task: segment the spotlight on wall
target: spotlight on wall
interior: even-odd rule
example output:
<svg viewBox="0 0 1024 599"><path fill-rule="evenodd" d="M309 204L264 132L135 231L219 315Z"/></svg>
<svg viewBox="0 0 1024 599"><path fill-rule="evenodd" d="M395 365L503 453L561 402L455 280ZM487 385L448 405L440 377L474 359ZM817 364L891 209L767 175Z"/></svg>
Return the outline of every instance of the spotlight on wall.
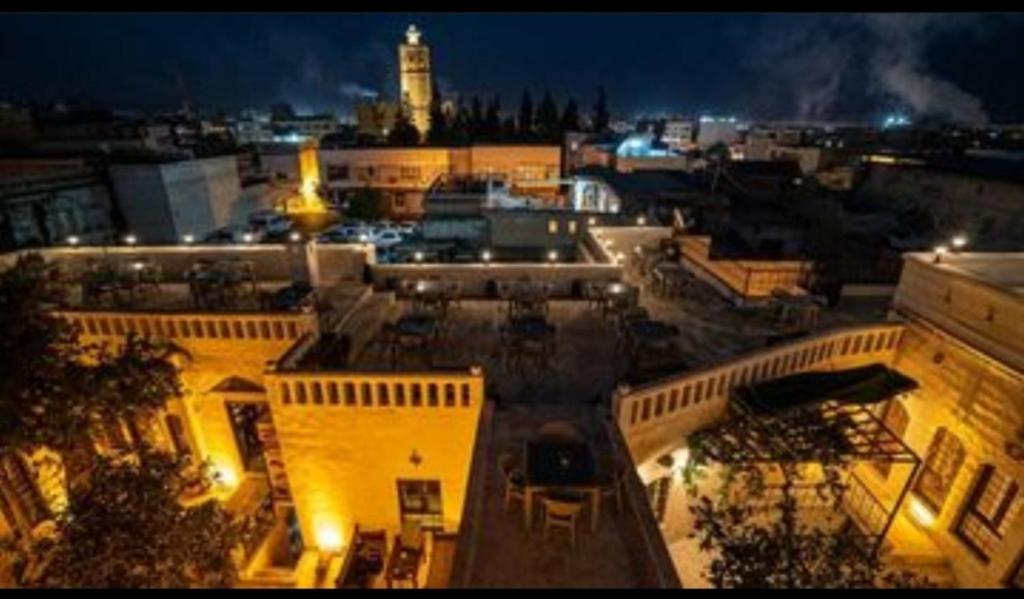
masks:
<svg viewBox="0 0 1024 599"><path fill-rule="evenodd" d="M74 235L69 235L66 239L67 244L72 247L77 246L80 242L80 240L78 236Z"/></svg>
<svg viewBox="0 0 1024 599"><path fill-rule="evenodd" d="M909 512L912 519L919 524L925 527L931 527L935 522L935 515L919 498L911 496L909 504Z"/></svg>

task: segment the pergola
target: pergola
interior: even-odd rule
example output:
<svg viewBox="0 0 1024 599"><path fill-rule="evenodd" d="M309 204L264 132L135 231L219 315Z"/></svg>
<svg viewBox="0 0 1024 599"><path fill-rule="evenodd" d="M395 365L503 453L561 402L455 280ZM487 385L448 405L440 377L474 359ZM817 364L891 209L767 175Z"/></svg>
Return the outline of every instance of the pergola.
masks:
<svg viewBox="0 0 1024 599"><path fill-rule="evenodd" d="M915 381L881 364L873 364L865 367L833 372L803 373L738 388L734 391L727 419L717 426L698 432L700 447L710 460L724 464L765 465L780 464L831 464L847 466L864 461L908 464L911 470L894 505L887 508L854 476L849 477L860 486L858 500L868 502L867 513L874 517L863 517L860 526L869 529L865 535L871 539L870 553L875 553L880 547L920 465L920 458L871 411L870 407L918 387Z"/></svg>

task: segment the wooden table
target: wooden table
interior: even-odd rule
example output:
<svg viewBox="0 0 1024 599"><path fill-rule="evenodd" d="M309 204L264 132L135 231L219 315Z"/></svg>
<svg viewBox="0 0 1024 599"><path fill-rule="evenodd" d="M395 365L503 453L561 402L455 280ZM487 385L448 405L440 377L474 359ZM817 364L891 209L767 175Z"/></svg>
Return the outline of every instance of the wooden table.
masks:
<svg viewBox="0 0 1024 599"><path fill-rule="evenodd" d="M590 447L584 442L539 440L526 442L524 448L524 505L524 518L527 530L531 528L533 517L533 503L535 494L553 491L566 491L589 495L591 506L591 531L597 530L600 515L601 489L598 482L594 458Z"/></svg>

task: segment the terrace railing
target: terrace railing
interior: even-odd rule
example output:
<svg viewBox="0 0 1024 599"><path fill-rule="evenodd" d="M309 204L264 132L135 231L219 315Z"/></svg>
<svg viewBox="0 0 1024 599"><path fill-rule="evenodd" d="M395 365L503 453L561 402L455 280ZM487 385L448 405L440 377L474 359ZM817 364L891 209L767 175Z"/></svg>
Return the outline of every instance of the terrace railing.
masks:
<svg viewBox="0 0 1024 599"><path fill-rule="evenodd" d="M744 300L764 299L770 297L773 290L780 288L789 290L804 285L809 271L809 263L800 261L755 261L716 259L710 258L710 238L698 236L686 236L682 238L681 249L683 263L699 269L709 276L720 286L724 286L730 294Z"/></svg>
<svg viewBox="0 0 1024 599"><path fill-rule="evenodd" d="M784 343L715 365L683 373L634 388L620 388L613 396L614 417L630 449L635 463L640 464L660 449L676 444L687 434L717 421L725 412L733 388L801 372L854 367L878 362L890 365L904 330L903 323L881 323L839 329Z"/></svg>

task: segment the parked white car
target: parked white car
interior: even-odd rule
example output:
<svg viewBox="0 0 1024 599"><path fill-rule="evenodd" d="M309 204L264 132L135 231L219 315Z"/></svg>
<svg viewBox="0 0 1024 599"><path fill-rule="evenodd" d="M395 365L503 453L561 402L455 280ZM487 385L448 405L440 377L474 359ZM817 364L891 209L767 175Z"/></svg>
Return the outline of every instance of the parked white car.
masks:
<svg viewBox="0 0 1024 599"><path fill-rule="evenodd" d="M380 231L375 235L370 238L371 243L378 248L390 248L404 241L402 234L397 230L388 229Z"/></svg>
<svg viewBox="0 0 1024 599"><path fill-rule="evenodd" d="M253 229L265 231L269 235L284 235L291 231L293 224L289 218L273 210L260 210L249 215L249 224Z"/></svg>

